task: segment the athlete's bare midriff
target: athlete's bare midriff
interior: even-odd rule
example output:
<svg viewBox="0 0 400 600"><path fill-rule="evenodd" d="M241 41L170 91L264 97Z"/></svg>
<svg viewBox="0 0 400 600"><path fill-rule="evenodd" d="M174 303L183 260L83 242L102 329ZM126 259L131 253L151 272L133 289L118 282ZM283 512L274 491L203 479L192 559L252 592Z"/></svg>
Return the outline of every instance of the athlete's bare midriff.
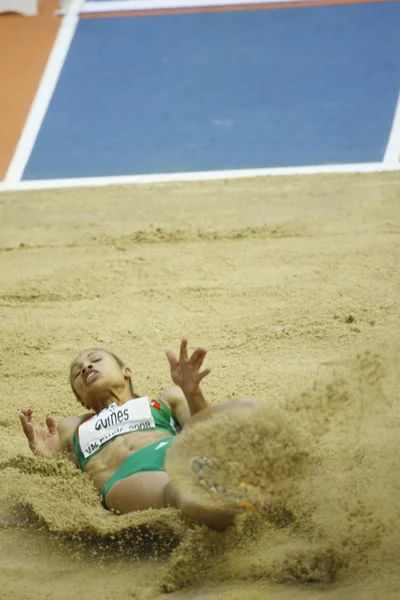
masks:
<svg viewBox="0 0 400 600"><path fill-rule="evenodd" d="M171 435L167 431L153 430L128 433L116 437L89 460L84 469L84 471L90 478L99 492L115 472L129 456L148 445Z"/></svg>

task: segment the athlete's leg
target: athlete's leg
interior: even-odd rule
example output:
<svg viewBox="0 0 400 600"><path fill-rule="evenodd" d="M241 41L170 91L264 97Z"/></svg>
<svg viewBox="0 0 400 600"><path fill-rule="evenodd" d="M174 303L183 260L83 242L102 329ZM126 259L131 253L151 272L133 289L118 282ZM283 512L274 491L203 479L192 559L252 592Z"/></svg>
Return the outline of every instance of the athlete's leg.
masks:
<svg viewBox="0 0 400 600"><path fill-rule="evenodd" d="M235 511L227 507L215 508L205 507L200 504L190 495L177 492L173 483L167 473L163 471L145 471L131 475L113 483L106 495L105 501L108 508L121 513L126 513L138 510L145 510L151 508L160 508L172 506L180 510L183 517L189 521L206 525L214 529L224 529L235 521ZM258 406L263 403L252 397L239 397L207 408L195 415L185 424L185 428L195 423L209 418L218 413Z"/></svg>
<svg viewBox="0 0 400 600"><path fill-rule="evenodd" d="M106 504L109 509L121 513L125 513L152 508L160 508L172 506L178 509L183 517L190 522L205 525L213 529L219 530L224 529L235 521L235 512L229 509L206 507L202 506L190 495L177 492L173 483L166 472L160 471L146 471L129 476L114 483L106 495Z"/></svg>
<svg viewBox="0 0 400 600"><path fill-rule="evenodd" d="M253 397L246 397L238 397L234 399L222 402L208 407L193 416L186 422L184 427L194 424L200 421L208 419L213 416L222 412L228 412L234 410L246 408L253 408L262 404L266 405L266 403L260 401Z"/></svg>

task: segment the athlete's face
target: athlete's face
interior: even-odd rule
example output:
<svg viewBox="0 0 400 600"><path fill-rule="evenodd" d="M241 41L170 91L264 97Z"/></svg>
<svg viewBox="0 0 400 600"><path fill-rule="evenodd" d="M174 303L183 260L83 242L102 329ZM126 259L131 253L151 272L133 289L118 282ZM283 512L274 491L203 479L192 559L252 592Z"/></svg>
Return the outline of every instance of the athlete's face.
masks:
<svg viewBox="0 0 400 600"><path fill-rule="evenodd" d="M104 402L111 401L126 400L125 396L127 391L129 392L129 381L132 375L130 369L125 366L121 367L113 356L102 350L96 349L88 349L83 352L73 361L70 371L70 379L72 387L84 405L84 406L97 410L104 407Z"/></svg>

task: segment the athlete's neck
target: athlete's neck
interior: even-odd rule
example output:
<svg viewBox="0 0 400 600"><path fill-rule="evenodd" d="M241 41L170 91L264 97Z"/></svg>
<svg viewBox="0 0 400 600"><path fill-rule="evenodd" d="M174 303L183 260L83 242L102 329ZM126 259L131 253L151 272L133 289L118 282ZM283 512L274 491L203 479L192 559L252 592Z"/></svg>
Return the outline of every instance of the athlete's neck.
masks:
<svg viewBox="0 0 400 600"><path fill-rule="evenodd" d="M132 394L130 388L122 390L118 391L111 389L93 399L91 403L96 413L100 413L101 411L115 403L119 406L123 405L128 401L132 399Z"/></svg>

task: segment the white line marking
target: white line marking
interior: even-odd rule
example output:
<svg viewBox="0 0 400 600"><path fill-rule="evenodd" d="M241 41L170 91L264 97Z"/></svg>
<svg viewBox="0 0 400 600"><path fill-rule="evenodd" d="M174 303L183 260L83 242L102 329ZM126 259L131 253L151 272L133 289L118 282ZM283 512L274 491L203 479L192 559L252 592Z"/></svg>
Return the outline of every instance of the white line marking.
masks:
<svg viewBox="0 0 400 600"><path fill-rule="evenodd" d="M115 185L140 184L174 182L195 182L211 180L249 178L265 176L279 176L350 173L363 173L400 171L400 163L387 164L381 163L369 163L334 165L324 165L312 166L233 170L163 174L112 176L66 179L21 181L13 183L9 182L0 183L0 192L31 190L90 187L99 187Z"/></svg>
<svg viewBox="0 0 400 600"><path fill-rule="evenodd" d="M183 8L199 8L203 7L245 5L268 4L282 4L292 2L305 2L306 0L123 0L106 2L93 0L88 0L83 7L83 13L93 13L149 10ZM321 0L307 0L312 2L317 2Z"/></svg>
<svg viewBox="0 0 400 600"><path fill-rule="evenodd" d="M79 16L84 0L73 0L62 22L33 103L29 113L21 136L12 160L5 177L5 183L14 184L20 181L27 163L29 159L53 94L63 66L79 20Z"/></svg>
<svg viewBox="0 0 400 600"><path fill-rule="evenodd" d="M397 105L395 112L392 126L387 146L383 160L384 164L399 164L400 160L400 92L399 94Z"/></svg>

